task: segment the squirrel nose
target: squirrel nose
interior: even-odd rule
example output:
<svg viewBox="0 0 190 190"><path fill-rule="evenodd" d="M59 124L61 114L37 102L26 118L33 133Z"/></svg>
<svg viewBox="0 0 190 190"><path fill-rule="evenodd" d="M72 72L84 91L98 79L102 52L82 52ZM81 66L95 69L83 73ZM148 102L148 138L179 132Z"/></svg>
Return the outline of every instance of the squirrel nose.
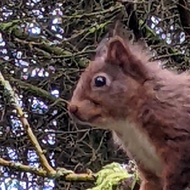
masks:
<svg viewBox="0 0 190 190"><path fill-rule="evenodd" d="M74 114L78 111L78 107L76 105L72 104L70 105L69 106L69 112L73 114Z"/></svg>

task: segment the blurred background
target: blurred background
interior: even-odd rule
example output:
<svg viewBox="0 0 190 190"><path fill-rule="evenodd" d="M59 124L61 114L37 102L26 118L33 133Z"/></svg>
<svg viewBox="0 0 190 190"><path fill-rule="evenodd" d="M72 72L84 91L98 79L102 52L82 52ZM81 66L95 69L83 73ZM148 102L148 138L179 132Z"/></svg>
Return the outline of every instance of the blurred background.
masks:
<svg viewBox="0 0 190 190"><path fill-rule="evenodd" d="M145 0L141 1L133 0L114 1L110 0L16 0L1 0L0 5L0 70L3 75L11 84L14 89L20 104L40 144L45 151L45 155L53 168L62 167L78 172L85 172L89 169L96 173L103 166L114 161L122 164L128 162L127 157L112 141L110 132L75 125L69 117L67 112L65 100L70 98L73 89L81 73L95 54L95 50L103 38L114 28L115 24L119 21L122 27L122 31L127 33L129 39L135 41L144 40L152 53L152 60L161 60L163 68L176 69L179 73L189 69L190 65L190 43L189 39L190 29L190 2L186 0ZM15 111L7 99L1 85L0 88L0 157L9 160L37 167L41 166L37 155ZM57 189L80 190L93 186L93 183L85 182L70 183L59 179L54 180L40 177L30 173L16 171L7 167L0 166L0 190L50 190Z"/></svg>

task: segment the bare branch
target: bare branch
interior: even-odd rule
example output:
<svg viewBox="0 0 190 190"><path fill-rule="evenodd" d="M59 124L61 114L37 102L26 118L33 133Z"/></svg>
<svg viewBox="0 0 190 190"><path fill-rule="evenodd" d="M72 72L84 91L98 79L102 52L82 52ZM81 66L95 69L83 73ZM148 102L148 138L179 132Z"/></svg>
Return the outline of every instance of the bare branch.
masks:
<svg viewBox="0 0 190 190"><path fill-rule="evenodd" d="M63 177L65 181L94 181L95 179L95 174L89 173L83 173L77 174L70 170L67 170L63 168L59 168L55 171L53 173L48 171L41 168L37 168L22 164L18 163L13 163L15 162L8 161L2 158L0 158L0 165L11 168L16 170L25 172L29 172L33 174L35 174L39 176L51 178L58 178Z"/></svg>
<svg viewBox="0 0 190 190"><path fill-rule="evenodd" d="M25 117L23 112L20 106L19 105L16 97L13 90L8 81L6 81L1 73L0 74L0 82L6 91L6 93L9 95L9 99L11 103L15 108L22 124L28 136L31 141L31 142L35 148L36 151L40 159L42 166L50 173L55 173L55 171L49 164L39 143L37 139L33 133L31 128L30 125Z"/></svg>

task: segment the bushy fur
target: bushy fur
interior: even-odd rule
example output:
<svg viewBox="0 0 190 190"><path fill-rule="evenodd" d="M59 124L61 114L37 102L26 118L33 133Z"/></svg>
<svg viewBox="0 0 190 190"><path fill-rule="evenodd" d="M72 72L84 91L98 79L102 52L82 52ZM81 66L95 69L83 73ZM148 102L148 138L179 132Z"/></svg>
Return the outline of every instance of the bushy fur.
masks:
<svg viewBox="0 0 190 190"><path fill-rule="evenodd" d="M123 146L129 153L132 158L136 160L142 179L141 190L184 190L189 185L190 179L190 76L185 73L179 75L173 72L161 69L156 62L149 62L149 58L143 52L142 48L133 45L117 36L106 43L106 51L98 56L89 65L81 77L73 94L69 107L69 109L73 117L80 122L89 124L93 126L111 130L113 131ZM101 88L95 87L94 82L96 76L104 76L107 80L107 84Z"/></svg>

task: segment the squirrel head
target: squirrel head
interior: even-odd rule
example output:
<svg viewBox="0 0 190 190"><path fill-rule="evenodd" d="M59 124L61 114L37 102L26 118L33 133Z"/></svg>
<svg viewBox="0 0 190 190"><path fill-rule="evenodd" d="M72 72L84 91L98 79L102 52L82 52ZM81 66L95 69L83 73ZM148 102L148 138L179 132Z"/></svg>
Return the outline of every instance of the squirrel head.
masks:
<svg viewBox="0 0 190 190"><path fill-rule="evenodd" d="M110 123L119 120L126 119L133 110L133 104L136 104L138 99L141 95L142 85L147 79L151 77L147 71L144 63L138 55L140 50L137 48L134 52L129 42L127 42L123 39L118 36L111 38L104 46L103 53L99 52L94 61L91 61L89 65L86 69L82 74L73 93L70 103L68 107L69 111L73 118L79 122L84 124L88 124L102 128L109 129Z"/></svg>

